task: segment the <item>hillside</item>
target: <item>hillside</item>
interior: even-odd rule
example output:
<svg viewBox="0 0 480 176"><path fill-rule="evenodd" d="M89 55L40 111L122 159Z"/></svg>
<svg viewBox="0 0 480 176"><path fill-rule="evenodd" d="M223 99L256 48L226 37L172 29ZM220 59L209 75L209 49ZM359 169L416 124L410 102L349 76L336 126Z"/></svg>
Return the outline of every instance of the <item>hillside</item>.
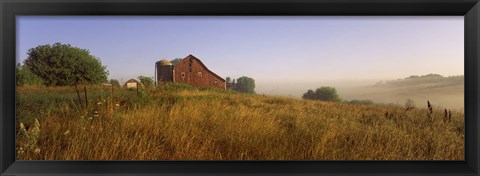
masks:
<svg viewBox="0 0 480 176"><path fill-rule="evenodd" d="M386 87L384 86L391 87L412 86L422 85L426 84L435 85L438 87L442 86L446 86L463 85L464 83L464 77L463 75L459 76L451 76L445 77L441 75L437 74L429 74L425 75L417 76L419 75L413 75L403 79L391 80L383 82L383 81L379 82L374 86L379 87Z"/></svg>
<svg viewBox="0 0 480 176"><path fill-rule="evenodd" d="M374 85L349 88L339 88L339 94L346 99L368 99L380 103L390 103L402 105L406 102L407 99L412 99L419 107L426 108L426 102L429 101L445 108L463 111L464 107L464 76L454 76L446 77L436 74L427 74L429 75L417 76L412 76L402 79L378 82Z"/></svg>
<svg viewBox="0 0 480 176"><path fill-rule="evenodd" d="M186 86L173 86L139 93L123 89L115 90L113 96L98 88L89 88L90 107L86 110L80 109L76 99L76 95L72 88L39 88L23 87L17 88L18 97L17 108L17 159L24 160L178 160L463 160L464 153L463 134L463 112L452 111L450 119L444 116L444 110L434 105L432 114L426 109L416 108L408 111L402 107L371 105L356 105L257 95L250 95L212 89L199 90ZM38 119L38 133L31 133L35 127L34 119ZM27 129L23 132L20 123Z"/></svg>

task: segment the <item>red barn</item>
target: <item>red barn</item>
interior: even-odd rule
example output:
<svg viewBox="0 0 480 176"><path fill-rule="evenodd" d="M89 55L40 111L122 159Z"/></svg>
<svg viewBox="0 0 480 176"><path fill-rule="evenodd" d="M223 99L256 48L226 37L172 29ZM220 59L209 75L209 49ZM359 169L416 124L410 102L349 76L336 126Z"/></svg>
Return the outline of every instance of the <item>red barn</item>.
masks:
<svg viewBox="0 0 480 176"><path fill-rule="evenodd" d="M226 83L225 79L224 79L208 69L199 59L192 55L189 55L174 66L168 60L164 59L160 61L156 62L155 71L156 78L155 79L157 84L163 82L177 82L189 84L193 86L200 87L208 87L210 86L220 88L226 90Z"/></svg>

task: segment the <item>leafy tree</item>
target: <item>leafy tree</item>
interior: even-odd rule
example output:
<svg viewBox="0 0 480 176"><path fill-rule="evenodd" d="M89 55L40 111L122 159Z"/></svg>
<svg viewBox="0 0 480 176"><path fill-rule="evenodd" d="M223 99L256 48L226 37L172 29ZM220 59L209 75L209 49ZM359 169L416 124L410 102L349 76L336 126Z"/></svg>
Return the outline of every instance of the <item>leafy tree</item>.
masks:
<svg viewBox="0 0 480 176"><path fill-rule="evenodd" d="M176 58L170 61L173 65L175 65L181 61L183 59L181 58Z"/></svg>
<svg viewBox="0 0 480 176"><path fill-rule="evenodd" d="M236 91L246 93L255 93L254 88L255 90L255 80L253 78L245 77L247 76L242 76L235 81L237 81L234 87L232 88Z"/></svg>
<svg viewBox="0 0 480 176"><path fill-rule="evenodd" d="M226 87L227 89L231 89L233 84L232 85L232 81L230 77L227 77L225 78L226 82Z"/></svg>
<svg viewBox="0 0 480 176"><path fill-rule="evenodd" d="M118 80L114 79L110 79L109 83L113 85L113 86L120 87L120 84Z"/></svg>
<svg viewBox="0 0 480 176"><path fill-rule="evenodd" d="M315 100L328 101L339 102L340 100L340 99L334 87L323 86L325 87L317 88L314 92L313 90L309 90L305 93L303 94L302 98L304 99Z"/></svg>
<svg viewBox="0 0 480 176"><path fill-rule="evenodd" d="M318 99L316 97L316 95L314 91L310 89L310 90L307 91L307 92L302 95L303 100L304 99L314 100Z"/></svg>
<svg viewBox="0 0 480 176"><path fill-rule="evenodd" d="M149 88L153 87L154 83L153 78L144 76L139 76L138 78L145 88Z"/></svg>
<svg viewBox="0 0 480 176"><path fill-rule="evenodd" d="M78 85L82 83L95 84L103 83L107 81L108 72L99 59L91 55L88 50L75 47L67 44L56 43L52 45L40 45L34 48L29 49L28 53L28 57L24 62L25 66L34 74L41 78L45 85L50 86L59 86L74 85L80 105L81 101Z"/></svg>
<svg viewBox="0 0 480 176"><path fill-rule="evenodd" d="M318 96L319 100L326 101L332 101L336 102L340 101L340 100L335 88L333 87L320 87L322 88L318 88L315 92L316 95Z"/></svg>
<svg viewBox="0 0 480 176"><path fill-rule="evenodd" d="M230 83L231 83L231 78L230 77L226 77L225 79L227 84Z"/></svg>
<svg viewBox="0 0 480 176"><path fill-rule="evenodd" d="M108 81L107 80L108 72L99 59L91 55L88 50L75 47L68 44L55 43L54 45L42 45L32 48L28 52L28 57L24 62L27 67L36 75L42 79L47 86L59 86L74 85L76 86L81 83L96 84Z"/></svg>
<svg viewBox="0 0 480 176"><path fill-rule="evenodd" d="M31 72L28 67L25 66L20 64L17 64L16 69L16 84L17 86L21 86L26 84L31 85L33 84L38 85L43 85L43 82L41 78Z"/></svg>

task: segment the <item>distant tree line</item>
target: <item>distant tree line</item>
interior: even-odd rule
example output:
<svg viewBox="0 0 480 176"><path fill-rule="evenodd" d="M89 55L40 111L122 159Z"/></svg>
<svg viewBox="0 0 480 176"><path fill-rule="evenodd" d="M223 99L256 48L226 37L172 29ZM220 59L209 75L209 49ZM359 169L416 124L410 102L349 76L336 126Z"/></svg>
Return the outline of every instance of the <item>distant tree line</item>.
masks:
<svg viewBox="0 0 480 176"><path fill-rule="evenodd" d="M389 103L388 104L380 103L375 103L374 101L370 100L360 100L356 99L350 100L341 100L335 88L333 87L325 86L323 87L318 88L315 90L310 89L302 95L302 98L307 100L326 101L331 102L344 103L356 105L372 105L391 106L398 107L401 105ZM416 107L415 102L411 99L407 99L404 106L408 110L412 109Z"/></svg>
<svg viewBox="0 0 480 176"><path fill-rule="evenodd" d="M333 102L338 102L352 104L357 104L370 105L375 103L371 100L356 100L356 99L348 101L349 100L341 100L335 88L327 86L323 86L314 90L311 89L306 92L302 95L302 98L308 100L326 101Z"/></svg>
<svg viewBox="0 0 480 176"><path fill-rule="evenodd" d="M150 88L154 87L154 81L152 77L142 76L138 76L138 79L142 85L146 88Z"/></svg>
<svg viewBox="0 0 480 176"><path fill-rule="evenodd" d="M120 84L118 80L114 79L110 79L109 83L113 85L111 86L120 87Z"/></svg>
<svg viewBox="0 0 480 176"><path fill-rule="evenodd" d="M340 100L335 88L333 87L324 86L324 87L317 88L316 90L312 90L312 89L309 90L305 93L302 96L303 99L312 100L328 101L335 102L339 102Z"/></svg>
<svg viewBox="0 0 480 176"><path fill-rule="evenodd" d="M452 85L463 84L464 82L464 76L462 75L445 77L439 74L425 74L427 75L422 75L420 76L416 75L412 75L403 79L392 80L386 81L381 81L376 83L375 86L403 86L416 85L428 83L436 83L444 85Z"/></svg>
<svg viewBox="0 0 480 176"><path fill-rule="evenodd" d="M244 93L248 93L253 94L255 93L255 80L252 78L244 76L232 80L230 77L226 77L226 85L227 89L236 91Z"/></svg>
<svg viewBox="0 0 480 176"><path fill-rule="evenodd" d="M346 101L344 102L349 104L364 105L371 105L376 104L371 100L361 100L353 99L355 100Z"/></svg>

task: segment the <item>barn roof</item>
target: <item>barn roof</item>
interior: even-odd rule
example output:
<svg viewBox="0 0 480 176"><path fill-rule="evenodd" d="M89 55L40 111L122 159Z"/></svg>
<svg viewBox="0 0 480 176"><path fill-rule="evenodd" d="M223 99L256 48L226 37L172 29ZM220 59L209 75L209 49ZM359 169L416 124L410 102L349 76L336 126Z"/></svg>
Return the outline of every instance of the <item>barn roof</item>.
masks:
<svg viewBox="0 0 480 176"><path fill-rule="evenodd" d="M140 82L138 80L134 79L129 79L129 80L125 82Z"/></svg>
<svg viewBox="0 0 480 176"><path fill-rule="evenodd" d="M205 66L201 60L190 54L190 55L187 56L183 59L186 59L190 57L199 61L200 64L209 72L221 80L225 82L227 81L223 78L219 76L215 73L208 69L209 68Z"/></svg>
<svg viewBox="0 0 480 176"><path fill-rule="evenodd" d="M127 83L131 83L134 82L138 83L142 86L144 85L139 81L135 79L130 79L124 83L124 87L125 85L126 87Z"/></svg>

